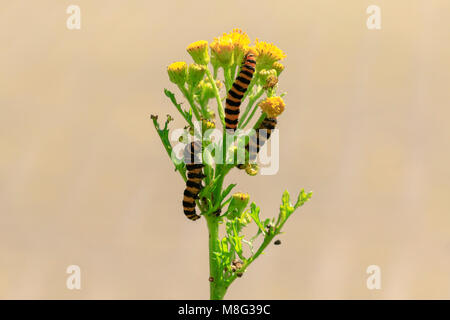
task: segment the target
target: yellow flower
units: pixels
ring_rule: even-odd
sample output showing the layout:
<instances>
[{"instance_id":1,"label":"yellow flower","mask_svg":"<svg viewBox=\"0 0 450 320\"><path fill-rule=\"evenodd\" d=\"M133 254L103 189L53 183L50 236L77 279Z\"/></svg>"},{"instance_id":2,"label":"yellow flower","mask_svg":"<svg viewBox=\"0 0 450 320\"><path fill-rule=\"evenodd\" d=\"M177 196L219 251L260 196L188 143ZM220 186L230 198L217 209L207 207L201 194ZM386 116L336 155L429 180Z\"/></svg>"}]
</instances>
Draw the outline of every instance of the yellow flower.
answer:
<instances>
[{"instance_id":1,"label":"yellow flower","mask_svg":"<svg viewBox=\"0 0 450 320\"><path fill-rule=\"evenodd\" d=\"M234 56L235 63L240 63L240 62L249 49L250 39L247 34L240 29L236 28L235 27L228 35L232 40L233 46L234 44L234 50L235 58Z\"/></svg>"},{"instance_id":2,"label":"yellow flower","mask_svg":"<svg viewBox=\"0 0 450 320\"><path fill-rule=\"evenodd\" d=\"M275 62L283 59L287 56L284 52L272 43L268 43L257 39L255 41L255 50L257 53L257 64L259 68L271 68L274 63Z\"/></svg>"},{"instance_id":3,"label":"yellow flower","mask_svg":"<svg viewBox=\"0 0 450 320\"><path fill-rule=\"evenodd\" d=\"M216 65L220 65L224 67L230 66L241 62L243 57L248 50L249 49L250 39L247 34L240 29L235 28L229 33L223 33L221 37L214 38L214 41L210 44L212 55L212 60Z\"/></svg>"},{"instance_id":4,"label":"yellow flower","mask_svg":"<svg viewBox=\"0 0 450 320\"><path fill-rule=\"evenodd\" d=\"M266 113L269 118L275 118L281 114L284 110L285 108L285 104L282 98L277 96L275 97L271 97L267 98L259 104L259 106L262 110L262 111Z\"/></svg>"},{"instance_id":5,"label":"yellow flower","mask_svg":"<svg viewBox=\"0 0 450 320\"><path fill-rule=\"evenodd\" d=\"M238 28L234 28L228 35L230 36L233 41L234 45L242 50L246 50L248 46L250 43L250 39L247 34L240 29Z\"/></svg>"},{"instance_id":6,"label":"yellow flower","mask_svg":"<svg viewBox=\"0 0 450 320\"><path fill-rule=\"evenodd\" d=\"M232 38L228 35L224 33L223 36L214 39L210 46L213 59L217 61L220 65L225 66L229 66L233 64L233 60L234 46Z\"/></svg>"},{"instance_id":7,"label":"yellow flower","mask_svg":"<svg viewBox=\"0 0 450 320\"><path fill-rule=\"evenodd\" d=\"M188 52L196 63L202 65L206 65L209 63L210 59L208 52L208 42L204 40L200 40L190 44L187 48Z\"/></svg>"},{"instance_id":8,"label":"yellow flower","mask_svg":"<svg viewBox=\"0 0 450 320\"><path fill-rule=\"evenodd\" d=\"M170 81L178 85L184 85L187 75L187 64L184 62L174 62L168 66L167 70L169 77Z\"/></svg>"},{"instance_id":9,"label":"yellow flower","mask_svg":"<svg viewBox=\"0 0 450 320\"><path fill-rule=\"evenodd\" d=\"M278 77L284 69L284 65L282 63L278 62L274 62L272 66L272 68L276 70L277 72Z\"/></svg>"}]
</instances>

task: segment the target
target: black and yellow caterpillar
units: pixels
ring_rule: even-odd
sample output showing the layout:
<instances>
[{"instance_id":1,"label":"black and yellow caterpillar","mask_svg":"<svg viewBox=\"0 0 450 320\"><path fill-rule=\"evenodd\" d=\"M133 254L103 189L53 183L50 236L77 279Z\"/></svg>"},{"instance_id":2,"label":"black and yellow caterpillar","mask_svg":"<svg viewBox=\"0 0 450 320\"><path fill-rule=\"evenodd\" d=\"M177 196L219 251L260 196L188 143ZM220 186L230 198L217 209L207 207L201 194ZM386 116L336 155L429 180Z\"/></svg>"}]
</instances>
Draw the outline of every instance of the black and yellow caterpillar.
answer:
<instances>
[{"instance_id":1,"label":"black and yellow caterpillar","mask_svg":"<svg viewBox=\"0 0 450 320\"><path fill-rule=\"evenodd\" d=\"M196 204L195 200L197 199L199 193L202 188L202 181L205 176L203 173L203 165L199 156L202 154L202 146L201 142L193 142L185 146L184 155L184 159L186 166L187 172L187 176L186 187L184 191L183 200L183 207L184 213L188 219L195 221L202 216L197 215L195 210Z\"/></svg>"},{"instance_id":2,"label":"black and yellow caterpillar","mask_svg":"<svg viewBox=\"0 0 450 320\"><path fill-rule=\"evenodd\" d=\"M277 124L277 118L265 118L255 130L255 135L250 136L248 144L244 147L249 154L249 161L255 161L257 155L266 142L270 137L272 132L275 128ZM239 164L236 166L240 169L245 169L247 165L243 164ZM261 134L260 130L266 130L266 135Z\"/></svg>"},{"instance_id":3,"label":"black and yellow caterpillar","mask_svg":"<svg viewBox=\"0 0 450 320\"><path fill-rule=\"evenodd\" d=\"M240 71L232 86L228 92L226 100L225 115L225 121L226 129L231 129L235 130L237 127L239 119L240 107L243 97L252 79L256 66L256 61L254 56L252 53L248 53L244 58Z\"/></svg>"}]
</instances>

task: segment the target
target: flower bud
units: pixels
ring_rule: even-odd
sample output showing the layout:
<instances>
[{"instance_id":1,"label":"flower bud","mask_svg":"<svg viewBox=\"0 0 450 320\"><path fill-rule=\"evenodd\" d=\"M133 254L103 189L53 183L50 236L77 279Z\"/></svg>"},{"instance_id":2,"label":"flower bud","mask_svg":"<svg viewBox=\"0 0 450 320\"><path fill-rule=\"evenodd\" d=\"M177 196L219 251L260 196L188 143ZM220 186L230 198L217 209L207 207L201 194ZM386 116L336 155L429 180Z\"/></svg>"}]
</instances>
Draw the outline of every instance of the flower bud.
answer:
<instances>
[{"instance_id":1,"label":"flower bud","mask_svg":"<svg viewBox=\"0 0 450 320\"><path fill-rule=\"evenodd\" d=\"M278 82L277 73L275 69L271 69L267 70L268 69L264 69L259 72L259 74L260 84L265 88L273 88L277 83Z\"/></svg>"},{"instance_id":2,"label":"flower bud","mask_svg":"<svg viewBox=\"0 0 450 320\"><path fill-rule=\"evenodd\" d=\"M200 82L203 78L205 74L206 71L205 66L200 65L195 63L189 65L187 76L187 81L190 88L195 88Z\"/></svg>"},{"instance_id":3,"label":"flower bud","mask_svg":"<svg viewBox=\"0 0 450 320\"><path fill-rule=\"evenodd\" d=\"M278 62L274 62L272 66L272 68L276 70L277 74L278 77L284 69L284 65L282 63Z\"/></svg>"},{"instance_id":4,"label":"flower bud","mask_svg":"<svg viewBox=\"0 0 450 320\"><path fill-rule=\"evenodd\" d=\"M249 194L245 193L236 193L232 195L232 199L229 205L228 210L230 212L227 219L231 219L240 218L249 201Z\"/></svg>"},{"instance_id":5,"label":"flower bud","mask_svg":"<svg viewBox=\"0 0 450 320\"><path fill-rule=\"evenodd\" d=\"M206 119L202 119L202 127L203 131L204 131L215 128L215 124L214 121L213 121Z\"/></svg>"},{"instance_id":6,"label":"flower bud","mask_svg":"<svg viewBox=\"0 0 450 320\"><path fill-rule=\"evenodd\" d=\"M232 195L232 203L238 208L243 210L247 205L249 201L249 194L245 193L236 193Z\"/></svg>"},{"instance_id":7,"label":"flower bud","mask_svg":"<svg viewBox=\"0 0 450 320\"><path fill-rule=\"evenodd\" d=\"M187 75L187 64L184 62L174 62L168 66L167 70L169 77L170 81L178 85L179 85L183 86L186 81Z\"/></svg>"},{"instance_id":8,"label":"flower bud","mask_svg":"<svg viewBox=\"0 0 450 320\"><path fill-rule=\"evenodd\" d=\"M195 63L202 65L206 65L209 63L210 59L208 52L208 42L204 40L200 40L190 44L187 48L188 53L190 54L193 59Z\"/></svg>"},{"instance_id":9,"label":"flower bud","mask_svg":"<svg viewBox=\"0 0 450 320\"><path fill-rule=\"evenodd\" d=\"M207 98L205 99L210 99L215 97L215 92L210 82L210 81L204 79L200 81L199 86L201 90L202 97ZM216 80L216 85L219 90L222 86L222 83L219 81L221 80Z\"/></svg>"}]
</instances>

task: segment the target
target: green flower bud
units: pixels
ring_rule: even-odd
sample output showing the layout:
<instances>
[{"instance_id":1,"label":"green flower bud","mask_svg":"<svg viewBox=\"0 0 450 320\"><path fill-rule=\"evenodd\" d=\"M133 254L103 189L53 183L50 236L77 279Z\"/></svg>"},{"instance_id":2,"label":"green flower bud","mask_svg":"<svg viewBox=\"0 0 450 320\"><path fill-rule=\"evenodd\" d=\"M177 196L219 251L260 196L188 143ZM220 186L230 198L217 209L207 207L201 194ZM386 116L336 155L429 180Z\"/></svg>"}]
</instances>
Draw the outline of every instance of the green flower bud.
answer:
<instances>
[{"instance_id":1,"label":"green flower bud","mask_svg":"<svg viewBox=\"0 0 450 320\"><path fill-rule=\"evenodd\" d=\"M168 66L167 70L169 77L170 81L178 85L179 85L183 86L186 81L187 75L187 64L184 62L175 62Z\"/></svg>"},{"instance_id":2,"label":"green flower bud","mask_svg":"<svg viewBox=\"0 0 450 320\"><path fill-rule=\"evenodd\" d=\"M190 44L187 48L188 53L190 54L193 59L195 63L202 65L206 65L209 63L210 59L208 52L208 42L204 40L200 40Z\"/></svg>"},{"instance_id":3,"label":"green flower bud","mask_svg":"<svg viewBox=\"0 0 450 320\"><path fill-rule=\"evenodd\" d=\"M259 71L259 80L261 85L265 87L269 86L268 85L269 79L273 78L274 76L275 78L277 77L277 73L275 69L263 69ZM271 81L273 81L272 79Z\"/></svg>"},{"instance_id":4,"label":"green flower bud","mask_svg":"<svg viewBox=\"0 0 450 320\"><path fill-rule=\"evenodd\" d=\"M284 69L284 65L282 63L278 62L274 62L272 66L272 68L276 70L277 74L278 77Z\"/></svg>"},{"instance_id":5,"label":"green flower bud","mask_svg":"<svg viewBox=\"0 0 450 320\"><path fill-rule=\"evenodd\" d=\"M187 77L187 81L190 88L195 88L200 82L203 78L205 74L206 70L204 66L197 64L190 64L188 70Z\"/></svg>"},{"instance_id":6,"label":"green flower bud","mask_svg":"<svg viewBox=\"0 0 450 320\"><path fill-rule=\"evenodd\" d=\"M232 195L232 199L229 206L228 210L233 213L232 219L237 217L241 217L241 216L249 201L249 194L245 193L236 193Z\"/></svg>"},{"instance_id":7,"label":"green flower bud","mask_svg":"<svg viewBox=\"0 0 450 320\"><path fill-rule=\"evenodd\" d=\"M203 98L208 99L214 98L215 97L215 93L213 88L209 80L205 80L205 79L200 81L199 86L201 90L201 94ZM222 87L222 83L219 81L221 80L216 80L216 85L219 90Z\"/></svg>"}]
</instances>

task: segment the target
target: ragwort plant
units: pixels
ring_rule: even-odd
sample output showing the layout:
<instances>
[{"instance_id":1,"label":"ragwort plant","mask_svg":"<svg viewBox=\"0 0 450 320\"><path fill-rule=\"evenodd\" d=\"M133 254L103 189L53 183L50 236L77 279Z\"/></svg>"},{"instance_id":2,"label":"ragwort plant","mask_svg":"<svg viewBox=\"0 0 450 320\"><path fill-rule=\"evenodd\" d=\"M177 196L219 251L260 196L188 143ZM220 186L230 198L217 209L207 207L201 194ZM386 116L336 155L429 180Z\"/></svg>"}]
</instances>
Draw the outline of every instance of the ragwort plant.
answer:
<instances>
[{"instance_id":1,"label":"ragwort plant","mask_svg":"<svg viewBox=\"0 0 450 320\"><path fill-rule=\"evenodd\" d=\"M203 40L190 44L186 49L195 63L177 62L170 64L167 70L170 81L177 86L189 106L184 107L168 88L163 91L187 123L177 144L183 143L184 161L179 159L170 137L168 124L173 118L168 115L163 127L159 125L157 116L152 115L152 119L157 132L174 166L186 183L186 188L183 199L183 208L186 216L192 220L205 217L209 234L210 299L222 299L233 282L244 274L248 268L264 251L276 236L280 234L284 225L294 211L310 199L312 193L301 190L294 204L290 203L290 194L285 190L282 196L278 217L263 219L260 215L260 208L254 203L249 204L249 193L230 193L236 184L225 185L225 176L234 168L244 169L249 177L258 174L258 166L249 147L253 143L253 155L257 154L260 148L270 136L271 128L266 133L262 124L266 118L276 124L276 120L285 109L284 94L278 95L278 80L284 68L279 61L285 58L284 52L271 43L256 40L252 47L247 34L237 28L216 38L210 43ZM235 135L225 128L233 121L231 117L236 114L239 118L236 128L241 135ZM250 237L243 232L251 222L257 225L257 233ZM216 121L222 125L221 138L215 140L211 131L215 129ZM235 161L238 148L243 148L245 156L242 162ZM195 152L190 149L190 140L196 140L201 149ZM223 87L228 93L225 110L221 89ZM201 164L193 165L186 159L192 157ZM247 103L239 117L239 106ZM220 237L218 228L223 228L224 237ZM259 117L254 117L258 109L262 110ZM247 66L241 64L247 59L251 65ZM237 138L228 144L230 135ZM199 209L200 215L195 214L195 206ZM254 128L249 131L244 131L247 127ZM216 120L215 110L219 113ZM215 102L215 108L209 105ZM219 80L219 73L224 76ZM275 244L281 243L276 239Z\"/></svg>"}]
</instances>

